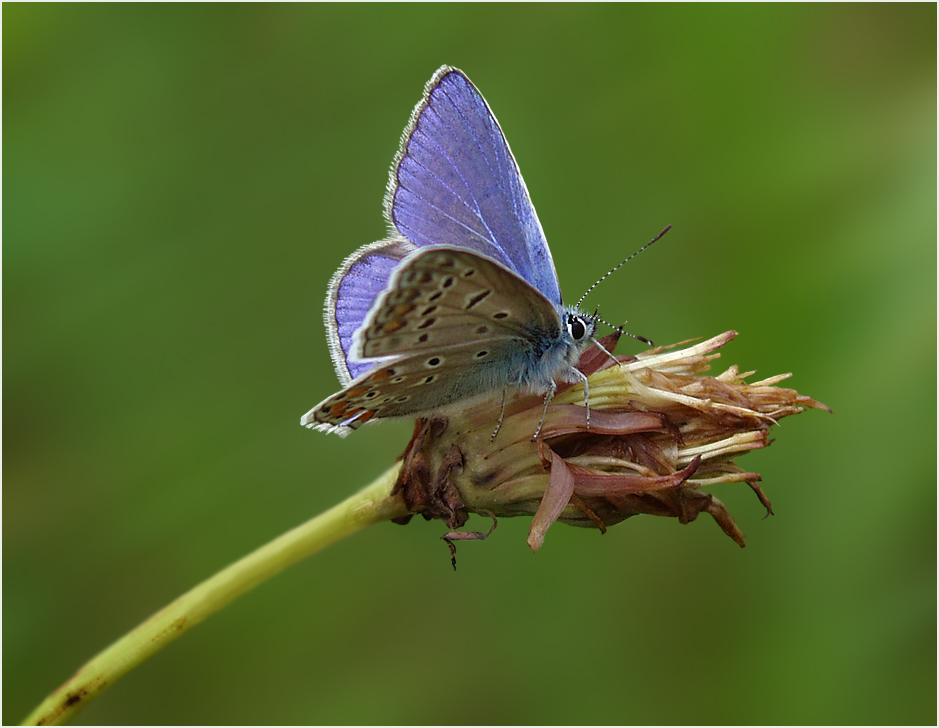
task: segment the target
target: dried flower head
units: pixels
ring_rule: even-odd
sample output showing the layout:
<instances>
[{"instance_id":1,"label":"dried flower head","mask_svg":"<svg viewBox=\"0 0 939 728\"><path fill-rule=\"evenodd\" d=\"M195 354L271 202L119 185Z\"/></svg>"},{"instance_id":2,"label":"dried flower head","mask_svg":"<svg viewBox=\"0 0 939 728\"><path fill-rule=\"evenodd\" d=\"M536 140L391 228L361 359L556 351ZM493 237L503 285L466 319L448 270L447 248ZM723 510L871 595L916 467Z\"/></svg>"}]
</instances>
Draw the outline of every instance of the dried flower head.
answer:
<instances>
[{"instance_id":1,"label":"dried flower head","mask_svg":"<svg viewBox=\"0 0 939 728\"><path fill-rule=\"evenodd\" d=\"M547 529L555 522L604 529L636 514L672 516L687 524L703 512L709 513L727 534L743 548L744 536L721 501L701 489L718 483L746 482L771 514L771 504L759 486L760 475L740 468L734 461L738 455L769 445L768 430L779 418L803 411L806 407L831 411L823 403L776 385L791 375L786 373L748 385L744 380L754 372L741 373L735 365L716 376L705 375L718 349L737 335L732 331L683 349L683 344L654 348L635 357L617 357L615 362L596 345L584 353L577 367L589 376L589 426L581 387L570 384L551 401L538 439L532 440L544 412L541 397L526 396L507 403L503 424L494 441L490 436L501 409L500 402L487 402L450 416L418 421L396 485L410 512L444 520L451 529L461 528L471 511L496 517L534 515L527 542L534 552L541 548ZM483 538L482 534L453 532L444 537L450 542L464 538ZM600 342L611 352L616 345L617 333Z\"/></svg>"}]
</instances>

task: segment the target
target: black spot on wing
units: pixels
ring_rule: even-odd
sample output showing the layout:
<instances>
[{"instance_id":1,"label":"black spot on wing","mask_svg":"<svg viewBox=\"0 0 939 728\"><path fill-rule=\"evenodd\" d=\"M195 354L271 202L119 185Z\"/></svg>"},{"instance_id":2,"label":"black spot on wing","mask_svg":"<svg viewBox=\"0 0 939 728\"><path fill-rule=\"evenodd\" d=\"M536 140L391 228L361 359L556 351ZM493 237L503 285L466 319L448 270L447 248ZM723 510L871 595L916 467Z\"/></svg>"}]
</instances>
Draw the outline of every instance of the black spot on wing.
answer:
<instances>
[{"instance_id":1,"label":"black spot on wing","mask_svg":"<svg viewBox=\"0 0 939 728\"><path fill-rule=\"evenodd\" d=\"M469 298L465 306L465 310L469 310L481 302L490 295L491 295L492 291L490 290L484 290Z\"/></svg>"}]
</instances>

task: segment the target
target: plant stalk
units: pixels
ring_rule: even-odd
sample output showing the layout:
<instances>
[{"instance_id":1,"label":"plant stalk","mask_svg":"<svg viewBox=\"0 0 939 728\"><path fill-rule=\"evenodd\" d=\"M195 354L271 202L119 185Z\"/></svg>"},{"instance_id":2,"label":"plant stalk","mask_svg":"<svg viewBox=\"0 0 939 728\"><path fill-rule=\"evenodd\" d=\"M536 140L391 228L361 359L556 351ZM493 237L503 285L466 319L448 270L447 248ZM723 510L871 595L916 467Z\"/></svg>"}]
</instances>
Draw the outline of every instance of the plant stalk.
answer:
<instances>
[{"instance_id":1,"label":"plant stalk","mask_svg":"<svg viewBox=\"0 0 939 728\"><path fill-rule=\"evenodd\" d=\"M341 503L275 539L193 588L95 656L62 685L50 694L24 721L24 725L55 725L67 723L94 698L118 679L210 615L228 605L241 595L295 563L340 539L374 523L408 515L401 498L390 496L400 465L396 464L371 484Z\"/></svg>"}]
</instances>

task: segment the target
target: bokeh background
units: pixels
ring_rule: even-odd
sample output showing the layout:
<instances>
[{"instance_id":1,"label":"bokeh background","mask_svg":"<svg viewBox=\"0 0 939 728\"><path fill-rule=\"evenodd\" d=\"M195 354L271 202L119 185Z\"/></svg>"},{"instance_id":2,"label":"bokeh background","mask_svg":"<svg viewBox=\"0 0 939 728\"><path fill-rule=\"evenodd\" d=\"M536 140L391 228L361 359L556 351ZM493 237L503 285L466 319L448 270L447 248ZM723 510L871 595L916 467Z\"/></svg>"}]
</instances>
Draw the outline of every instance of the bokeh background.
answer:
<instances>
[{"instance_id":1,"label":"bokeh background","mask_svg":"<svg viewBox=\"0 0 939 728\"><path fill-rule=\"evenodd\" d=\"M381 200L400 133L432 72L445 62L464 69L489 100L511 143L546 231L568 300L670 222L672 233L598 289L589 303L660 344L739 330L720 361L769 375L792 370L791 386L834 407L783 421L773 446L741 461L760 473L778 516L769 520L745 485L715 488L749 538L742 551L705 515L691 525L650 517L634 518L605 534L555 525L537 556L524 545L529 519L504 520L490 541L460 546L459 572L452 573L440 523L381 524L332 547L245 596L114 685L78 718L82 723L503 723L936 723L936 5L584 6L554 5L6 5L3 9L3 527L3 721L16 722L90 656L195 583L374 479L402 449L411 431L406 422L367 428L344 440L301 429L298 416L337 388L320 319L327 280L348 252L384 235Z\"/></svg>"}]
</instances>

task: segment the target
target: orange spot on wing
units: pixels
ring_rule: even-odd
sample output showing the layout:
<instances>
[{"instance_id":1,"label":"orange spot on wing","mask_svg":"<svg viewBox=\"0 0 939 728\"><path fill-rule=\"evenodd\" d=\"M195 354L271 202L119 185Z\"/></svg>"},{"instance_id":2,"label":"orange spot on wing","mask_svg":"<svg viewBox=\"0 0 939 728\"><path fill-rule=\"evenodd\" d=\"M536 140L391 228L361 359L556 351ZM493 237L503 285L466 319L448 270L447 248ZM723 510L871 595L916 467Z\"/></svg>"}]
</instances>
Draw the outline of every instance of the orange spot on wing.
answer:
<instances>
[{"instance_id":1,"label":"orange spot on wing","mask_svg":"<svg viewBox=\"0 0 939 728\"><path fill-rule=\"evenodd\" d=\"M349 406L349 402L336 402L323 409L330 418L336 417L340 417L344 415Z\"/></svg>"},{"instance_id":2,"label":"orange spot on wing","mask_svg":"<svg viewBox=\"0 0 939 728\"><path fill-rule=\"evenodd\" d=\"M367 410L363 408L355 408L350 411L345 412L341 418L337 420L338 425L344 422L354 429L365 423L375 415L375 411Z\"/></svg>"}]
</instances>

